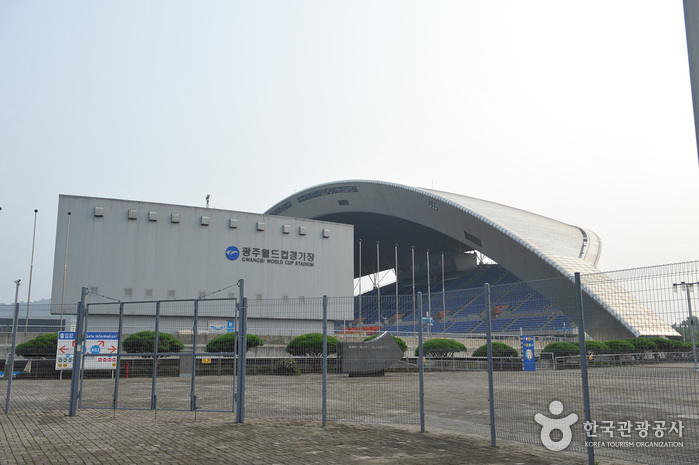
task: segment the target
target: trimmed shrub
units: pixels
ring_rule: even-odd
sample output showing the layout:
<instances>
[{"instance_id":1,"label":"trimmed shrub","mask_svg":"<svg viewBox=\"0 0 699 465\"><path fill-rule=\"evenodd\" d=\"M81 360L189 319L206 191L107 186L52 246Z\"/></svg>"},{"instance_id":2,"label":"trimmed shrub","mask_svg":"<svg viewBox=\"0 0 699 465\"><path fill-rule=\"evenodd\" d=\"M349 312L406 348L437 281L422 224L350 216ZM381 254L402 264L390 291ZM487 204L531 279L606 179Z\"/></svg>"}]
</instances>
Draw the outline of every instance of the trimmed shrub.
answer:
<instances>
[{"instance_id":1,"label":"trimmed shrub","mask_svg":"<svg viewBox=\"0 0 699 465\"><path fill-rule=\"evenodd\" d=\"M288 359L280 360L276 362L273 371L274 375L291 376L300 376L301 372L295 360L290 358Z\"/></svg>"},{"instance_id":2,"label":"trimmed shrub","mask_svg":"<svg viewBox=\"0 0 699 465\"><path fill-rule=\"evenodd\" d=\"M555 357L570 356L574 355L579 354L580 348L574 344L567 342L553 342L545 346L542 352L552 352Z\"/></svg>"},{"instance_id":3,"label":"trimmed shrub","mask_svg":"<svg viewBox=\"0 0 699 465\"><path fill-rule=\"evenodd\" d=\"M653 341L649 339L643 338L630 338L625 341L631 343L636 351L654 351L658 350L657 344Z\"/></svg>"},{"instance_id":4,"label":"trimmed shrub","mask_svg":"<svg viewBox=\"0 0 699 465\"><path fill-rule=\"evenodd\" d=\"M405 353L408 347L407 348L407 343L399 337L391 335L396 343L401 350ZM366 342L374 339L379 336L377 335L379 334L375 334L364 339L363 342Z\"/></svg>"},{"instance_id":5,"label":"trimmed shrub","mask_svg":"<svg viewBox=\"0 0 699 465\"><path fill-rule=\"evenodd\" d=\"M292 339L286 347L285 350L292 355L318 356L322 356L323 342L323 333L308 333ZM327 336L327 350L328 354L335 353L337 348L338 339L332 336Z\"/></svg>"},{"instance_id":6,"label":"trimmed shrub","mask_svg":"<svg viewBox=\"0 0 699 465\"><path fill-rule=\"evenodd\" d=\"M155 346L155 331L143 331L129 335L121 344L125 352L130 353L153 353ZM169 333L158 332L158 352L181 352L184 348L184 344Z\"/></svg>"},{"instance_id":7,"label":"trimmed shrub","mask_svg":"<svg viewBox=\"0 0 699 465\"><path fill-rule=\"evenodd\" d=\"M453 357L456 352L466 352L467 350L464 344L458 342L452 339L440 338L434 338L423 343L423 355L433 357ZM415 349L415 355L419 356L419 347Z\"/></svg>"},{"instance_id":8,"label":"trimmed shrub","mask_svg":"<svg viewBox=\"0 0 699 465\"><path fill-rule=\"evenodd\" d=\"M648 338L647 340L654 342L659 350L664 351L674 351L681 350L681 341L656 337L654 338Z\"/></svg>"},{"instance_id":9,"label":"trimmed shrub","mask_svg":"<svg viewBox=\"0 0 699 465\"><path fill-rule=\"evenodd\" d=\"M627 341L623 340L609 340L604 342L609 348L609 353L617 353L615 354L624 353L631 353L635 351L634 345Z\"/></svg>"},{"instance_id":10,"label":"trimmed shrub","mask_svg":"<svg viewBox=\"0 0 699 465\"><path fill-rule=\"evenodd\" d=\"M57 351L58 333L47 333L18 345L15 348L15 354L29 358L51 358L56 356Z\"/></svg>"},{"instance_id":11,"label":"trimmed shrub","mask_svg":"<svg viewBox=\"0 0 699 465\"><path fill-rule=\"evenodd\" d=\"M211 353L222 352L237 353L237 348L235 342L235 340L237 333L228 333L216 337L207 344L205 348L206 352L213 352ZM264 345L264 343L260 337L252 334L246 334L246 348L248 349Z\"/></svg>"},{"instance_id":12,"label":"trimmed shrub","mask_svg":"<svg viewBox=\"0 0 699 465\"><path fill-rule=\"evenodd\" d=\"M691 342L685 342L687 341L682 342L678 341L679 343L679 349L680 351L691 352L693 351L693 347Z\"/></svg>"},{"instance_id":13,"label":"trimmed shrub","mask_svg":"<svg viewBox=\"0 0 699 465\"><path fill-rule=\"evenodd\" d=\"M588 354L605 354L609 352L610 348L606 343L597 341L585 341L585 347ZM580 346L576 342L576 346Z\"/></svg>"},{"instance_id":14,"label":"trimmed shrub","mask_svg":"<svg viewBox=\"0 0 699 465\"><path fill-rule=\"evenodd\" d=\"M518 357L519 354L517 350L510 346L504 343L500 342L491 342L493 357ZM474 357L487 357L487 344L485 344L476 349L473 354Z\"/></svg>"}]
</instances>

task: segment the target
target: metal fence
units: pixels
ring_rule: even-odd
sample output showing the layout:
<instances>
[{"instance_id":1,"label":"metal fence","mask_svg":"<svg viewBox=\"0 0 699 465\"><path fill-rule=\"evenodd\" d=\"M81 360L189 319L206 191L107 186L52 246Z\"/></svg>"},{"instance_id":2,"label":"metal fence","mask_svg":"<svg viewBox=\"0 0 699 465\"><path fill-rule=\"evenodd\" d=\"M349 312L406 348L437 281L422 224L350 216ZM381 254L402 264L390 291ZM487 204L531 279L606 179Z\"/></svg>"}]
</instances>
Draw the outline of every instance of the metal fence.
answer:
<instances>
[{"instance_id":1,"label":"metal fence","mask_svg":"<svg viewBox=\"0 0 699 465\"><path fill-rule=\"evenodd\" d=\"M75 382L58 345L59 356L42 359L18 357L0 384L0 400L13 412L36 408L86 408L166 410L230 412L239 422L247 418L290 420L409 424L490 436L494 446L499 438L589 454L593 464L593 456L631 460L642 463L691 464L699 463L699 376L696 369L695 314L699 284L699 263L695 262L577 277L577 282L567 279L496 285L435 295L385 296L373 308L371 298L314 298L265 300L229 299L92 304L86 305L84 332L96 334L92 346L85 338L83 354L86 368ZM586 310L586 302L604 285L607 298L615 293L640 304L638 314L627 318L647 318L647 308L677 333L673 339L630 338L623 342L608 337L586 338L582 328L599 326L599 314ZM404 356L380 372L353 376L341 370L340 344L364 344L364 338L389 327L405 344ZM517 328L504 320L530 315L520 321L536 321L538 311L508 308L503 302L529 300L533 289L550 297L562 314L573 316L565 331ZM489 310L475 316L489 332L451 332L447 309L466 299ZM126 350L126 339L142 331L172 335L180 346L167 346L165 337L153 346ZM425 355L422 340L449 338L463 344L465 352ZM214 341L232 333L245 335L246 344L214 347ZM516 357L499 357L498 342L516 349ZM313 333L321 336L293 346L293 339ZM474 354L478 347L491 345L491 357ZM527 348L534 350L534 372L528 368Z\"/></svg>"}]
</instances>

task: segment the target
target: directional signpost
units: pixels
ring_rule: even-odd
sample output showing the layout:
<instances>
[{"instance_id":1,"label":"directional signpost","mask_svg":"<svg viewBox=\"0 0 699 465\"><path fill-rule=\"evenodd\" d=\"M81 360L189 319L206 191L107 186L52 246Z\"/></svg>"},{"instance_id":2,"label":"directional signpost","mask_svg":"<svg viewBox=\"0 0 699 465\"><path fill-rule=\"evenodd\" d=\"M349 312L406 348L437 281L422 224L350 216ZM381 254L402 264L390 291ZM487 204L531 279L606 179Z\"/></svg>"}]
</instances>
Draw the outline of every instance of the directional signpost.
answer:
<instances>
[{"instance_id":1,"label":"directional signpost","mask_svg":"<svg viewBox=\"0 0 699 465\"><path fill-rule=\"evenodd\" d=\"M118 332L87 332L86 335L84 358L85 356L84 368L92 370L112 370L116 369L116 353L118 350ZM76 332L59 332L58 338L56 362L56 370L73 370L74 350Z\"/></svg>"}]
</instances>

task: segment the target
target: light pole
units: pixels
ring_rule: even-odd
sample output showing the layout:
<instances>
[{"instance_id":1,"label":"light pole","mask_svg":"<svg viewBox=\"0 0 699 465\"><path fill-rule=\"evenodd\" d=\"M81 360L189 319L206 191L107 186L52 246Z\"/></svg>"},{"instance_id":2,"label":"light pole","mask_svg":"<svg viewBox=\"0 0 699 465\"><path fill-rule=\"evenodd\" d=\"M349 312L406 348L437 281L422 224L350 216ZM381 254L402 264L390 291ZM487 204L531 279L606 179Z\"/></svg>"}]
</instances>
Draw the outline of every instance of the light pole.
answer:
<instances>
[{"instance_id":1,"label":"light pole","mask_svg":"<svg viewBox=\"0 0 699 465\"><path fill-rule=\"evenodd\" d=\"M396 280L395 281L396 303L396 315L395 319L396 333L398 328L399 302L399 294L398 271L398 244L396 243L394 247L395 267L395 276Z\"/></svg>"},{"instance_id":2,"label":"light pole","mask_svg":"<svg viewBox=\"0 0 699 465\"><path fill-rule=\"evenodd\" d=\"M28 329L29 310L30 302L31 289L33 269L34 254L35 244L36 228L38 209L34 210L35 215L33 233L32 250L29 280L28 289L27 306L25 324L25 334L27 333Z\"/></svg>"},{"instance_id":3,"label":"light pole","mask_svg":"<svg viewBox=\"0 0 699 465\"><path fill-rule=\"evenodd\" d=\"M358 310L357 327L361 327L362 319L362 276L363 278L362 271L362 239L359 239L359 245L358 243L359 251L359 258L358 256L359 269L358 273L359 279L359 300L358 304L359 309Z\"/></svg>"},{"instance_id":4,"label":"light pole","mask_svg":"<svg viewBox=\"0 0 699 465\"><path fill-rule=\"evenodd\" d=\"M5 378L8 380L7 385L7 390L5 408L6 415L9 411L11 392L12 379L14 372L14 351L16 347L17 326L18 324L19 312L18 293L21 279L17 279L15 282L16 286L13 323L12 338L12 344L10 353L5 365Z\"/></svg>"},{"instance_id":5,"label":"light pole","mask_svg":"<svg viewBox=\"0 0 699 465\"><path fill-rule=\"evenodd\" d=\"M692 342L692 348L694 361L695 371L699 371L698 367L697 358L697 352L695 336L695 330L694 328L695 324L692 312L690 293L695 285L699 285L699 282L687 283L683 281L679 283L673 283L673 289L676 293L678 288L686 291L687 302L688 306L689 319L690 331Z\"/></svg>"},{"instance_id":6,"label":"light pole","mask_svg":"<svg viewBox=\"0 0 699 465\"><path fill-rule=\"evenodd\" d=\"M376 282L377 294L377 321L379 326L381 326L381 303L380 296L381 298L380 291L380 244L378 240L376 244L377 264Z\"/></svg>"},{"instance_id":7,"label":"light pole","mask_svg":"<svg viewBox=\"0 0 699 465\"><path fill-rule=\"evenodd\" d=\"M68 250L70 229L71 213L69 210L68 215L68 221L67 228L66 243L64 265L63 284L62 288L61 305L61 311L59 323L60 330L64 330L63 324L64 306L64 301L66 280L67 268Z\"/></svg>"},{"instance_id":8,"label":"light pole","mask_svg":"<svg viewBox=\"0 0 699 465\"><path fill-rule=\"evenodd\" d=\"M430 261L429 248L426 251L427 276L427 287L428 307L427 314L428 334L428 338L431 338L431 327L430 323L432 315L431 308L431 293L430 270Z\"/></svg>"}]
</instances>

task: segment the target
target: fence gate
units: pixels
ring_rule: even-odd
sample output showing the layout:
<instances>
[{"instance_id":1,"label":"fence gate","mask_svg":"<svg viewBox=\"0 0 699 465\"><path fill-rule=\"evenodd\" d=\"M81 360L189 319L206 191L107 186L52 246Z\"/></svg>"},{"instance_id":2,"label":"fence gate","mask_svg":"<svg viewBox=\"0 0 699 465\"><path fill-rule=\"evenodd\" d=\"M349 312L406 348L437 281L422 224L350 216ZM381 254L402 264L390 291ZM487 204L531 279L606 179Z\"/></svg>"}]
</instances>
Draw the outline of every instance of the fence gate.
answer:
<instances>
[{"instance_id":1,"label":"fence gate","mask_svg":"<svg viewBox=\"0 0 699 465\"><path fill-rule=\"evenodd\" d=\"M72 380L70 414L74 415L77 408L235 412L235 403L237 359L234 347L235 333L238 324L236 298L222 299L171 300L135 302L93 303L86 305L81 319L79 313L74 331L59 333L59 344L73 348L72 356L64 357L64 365L57 368L76 373ZM81 370L71 370L74 364L80 365Z\"/></svg>"}]
</instances>

